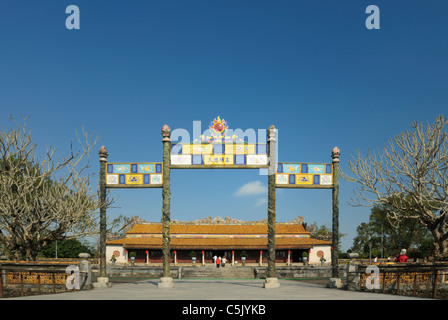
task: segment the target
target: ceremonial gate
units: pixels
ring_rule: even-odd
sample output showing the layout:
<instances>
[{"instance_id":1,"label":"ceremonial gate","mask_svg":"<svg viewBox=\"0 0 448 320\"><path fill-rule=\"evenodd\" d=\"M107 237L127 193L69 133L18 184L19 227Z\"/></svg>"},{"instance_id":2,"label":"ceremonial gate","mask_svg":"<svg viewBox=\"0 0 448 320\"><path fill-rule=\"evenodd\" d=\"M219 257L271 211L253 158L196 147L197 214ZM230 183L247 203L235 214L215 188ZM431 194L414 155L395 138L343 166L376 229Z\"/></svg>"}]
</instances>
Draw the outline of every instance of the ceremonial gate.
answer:
<instances>
[{"instance_id":1,"label":"ceremonial gate","mask_svg":"<svg viewBox=\"0 0 448 320\"><path fill-rule=\"evenodd\" d=\"M338 226L339 207L338 203L339 183L339 150L336 146L332 151L332 163L277 162L276 154L277 130L273 125L267 130L267 141L246 141L235 135L227 134L229 128L225 120L218 117L212 121L209 127L209 135L202 135L193 141L178 143L171 143L171 129L165 124L162 129L163 155L162 162L151 162L137 163L133 162L119 163L107 163L107 149L103 146L99 150L100 162L100 242L101 252L100 271L101 277L106 277L106 188L162 188L162 232L163 276L158 287L172 287L172 281L170 275L170 173L171 169L262 169L267 171L268 187L268 268L265 288L275 287L279 286L275 276L275 231L276 209L276 188L319 189L332 189L333 212L332 223L332 276L338 278L338 249L339 245Z\"/></svg>"}]
</instances>

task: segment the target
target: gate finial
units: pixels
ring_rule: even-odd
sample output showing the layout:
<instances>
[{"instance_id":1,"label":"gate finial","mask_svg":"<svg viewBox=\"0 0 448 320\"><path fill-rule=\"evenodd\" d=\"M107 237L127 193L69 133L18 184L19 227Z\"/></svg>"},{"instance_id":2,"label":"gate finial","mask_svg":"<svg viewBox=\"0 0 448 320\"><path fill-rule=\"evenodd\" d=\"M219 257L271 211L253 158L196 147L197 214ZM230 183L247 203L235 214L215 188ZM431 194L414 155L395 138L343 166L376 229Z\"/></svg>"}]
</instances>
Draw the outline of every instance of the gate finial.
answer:
<instances>
[{"instance_id":1,"label":"gate finial","mask_svg":"<svg viewBox=\"0 0 448 320\"><path fill-rule=\"evenodd\" d=\"M171 131L170 127L166 124L162 127L162 134L163 138L162 141L170 141L170 137Z\"/></svg>"},{"instance_id":2,"label":"gate finial","mask_svg":"<svg viewBox=\"0 0 448 320\"><path fill-rule=\"evenodd\" d=\"M104 145L99 149L99 151L100 161L107 161L107 159L108 155L107 150Z\"/></svg>"}]
</instances>

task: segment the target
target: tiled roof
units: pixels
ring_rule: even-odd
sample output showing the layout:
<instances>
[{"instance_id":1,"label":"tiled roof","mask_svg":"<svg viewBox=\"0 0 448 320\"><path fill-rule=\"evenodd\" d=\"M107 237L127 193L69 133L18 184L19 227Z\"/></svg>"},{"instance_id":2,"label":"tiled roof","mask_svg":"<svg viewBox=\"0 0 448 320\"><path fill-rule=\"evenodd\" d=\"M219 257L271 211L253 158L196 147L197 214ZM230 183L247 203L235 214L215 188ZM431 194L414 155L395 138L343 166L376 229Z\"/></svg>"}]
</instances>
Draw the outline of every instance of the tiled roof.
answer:
<instances>
[{"instance_id":1,"label":"tiled roof","mask_svg":"<svg viewBox=\"0 0 448 320\"><path fill-rule=\"evenodd\" d=\"M170 227L170 245L172 250L181 249L262 249L267 249L267 225L263 223L221 224L203 224L173 223ZM109 245L122 245L126 248L162 249L162 225L159 223L148 223L146 224L136 224L130 231L126 232L126 238L106 242ZM330 245L330 242L317 239L310 238L310 232L305 230L302 224L278 223L275 230L276 234L275 244L277 249L305 249L310 248L314 245Z\"/></svg>"},{"instance_id":2,"label":"tiled roof","mask_svg":"<svg viewBox=\"0 0 448 320\"><path fill-rule=\"evenodd\" d=\"M181 249L263 249L267 249L267 238L185 238L170 238L170 245L172 250ZM131 237L107 242L108 245L122 245L126 248L135 248L158 249L162 248L162 237ZM329 245L330 243L326 241L305 237L299 237L297 238L276 238L275 245L277 249L288 248L288 249L301 248L309 248L313 245Z\"/></svg>"},{"instance_id":3,"label":"tiled roof","mask_svg":"<svg viewBox=\"0 0 448 320\"><path fill-rule=\"evenodd\" d=\"M172 224L170 227L170 233L175 234L243 234L247 235L252 234L267 234L267 224L225 224L221 225L217 224ZM162 230L162 224L137 224L129 231L125 233L129 235L134 234L161 234ZM310 234L310 232L306 231L302 224L276 224L276 234Z\"/></svg>"}]
</instances>

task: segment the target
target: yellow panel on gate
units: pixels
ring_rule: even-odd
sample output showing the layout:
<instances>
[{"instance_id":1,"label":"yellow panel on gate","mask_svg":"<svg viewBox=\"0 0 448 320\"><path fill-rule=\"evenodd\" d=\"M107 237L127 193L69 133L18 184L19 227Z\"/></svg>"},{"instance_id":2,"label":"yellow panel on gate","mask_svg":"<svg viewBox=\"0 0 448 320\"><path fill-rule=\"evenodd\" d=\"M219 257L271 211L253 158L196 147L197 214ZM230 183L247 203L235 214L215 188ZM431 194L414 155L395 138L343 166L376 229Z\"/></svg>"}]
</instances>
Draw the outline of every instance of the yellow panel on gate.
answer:
<instances>
[{"instance_id":1,"label":"yellow panel on gate","mask_svg":"<svg viewBox=\"0 0 448 320\"><path fill-rule=\"evenodd\" d=\"M191 148L190 144L182 144L182 154L185 155L191 154Z\"/></svg>"},{"instance_id":2,"label":"yellow panel on gate","mask_svg":"<svg viewBox=\"0 0 448 320\"><path fill-rule=\"evenodd\" d=\"M232 165L234 164L234 160L233 155L211 155L209 156L204 156L204 165Z\"/></svg>"},{"instance_id":3,"label":"yellow panel on gate","mask_svg":"<svg viewBox=\"0 0 448 320\"><path fill-rule=\"evenodd\" d=\"M127 174L126 177L126 184L143 184L143 175L141 174Z\"/></svg>"},{"instance_id":4,"label":"yellow panel on gate","mask_svg":"<svg viewBox=\"0 0 448 320\"><path fill-rule=\"evenodd\" d=\"M313 175L307 174L296 174L296 184L312 184L313 182Z\"/></svg>"}]
</instances>

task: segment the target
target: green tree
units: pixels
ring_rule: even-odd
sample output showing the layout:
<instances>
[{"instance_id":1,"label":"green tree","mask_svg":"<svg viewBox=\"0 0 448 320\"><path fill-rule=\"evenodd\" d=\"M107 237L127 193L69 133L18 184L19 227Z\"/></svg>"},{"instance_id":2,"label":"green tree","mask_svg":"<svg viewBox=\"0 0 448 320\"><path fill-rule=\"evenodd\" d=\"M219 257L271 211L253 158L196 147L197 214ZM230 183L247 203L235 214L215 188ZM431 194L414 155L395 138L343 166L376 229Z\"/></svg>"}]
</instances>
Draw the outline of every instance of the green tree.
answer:
<instances>
[{"instance_id":1,"label":"green tree","mask_svg":"<svg viewBox=\"0 0 448 320\"><path fill-rule=\"evenodd\" d=\"M357 234L353 240L353 245L350 251L359 253L361 258L368 258L371 249L372 256L394 257L399 253L401 249L408 249L408 255L412 258L420 258L427 257L431 254L432 246L431 236L428 230L419 224L418 220L414 219L402 219L398 226L390 220L388 214L389 208L386 204L385 206L376 206L372 208L368 223L361 223L357 228Z\"/></svg>"},{"instance_id":2,"label":"green tree","mask_svg":"<svg viewBox=\"0 0 448 320\"><path fill-rule=\"evenodd\" d=\"M94 254L94 250L91 246L84 242L84 243L77 239L67 239L69 240L53 241L47 245L44 249L39 252L42 257L53 258L56 256L56 245L57 247L57 258L78 258L80 253L89 253L92 257Z\"/></svg>"},{"instance_id":3,"label":"green tree","mask_svg":"<svg viewBox=\"0 0 448 320\"><path fill-rule=\"evenodd\" d=\"M332 229L325 225L323 225L319 226L314 220L313 224L306 227L306 230L311 232L310 236L314 238L320 239L322 240L331 241L332 239ZM339 233L339 237L342 238L347 234Z\"/></svg>"},{"instance_id":4,"label":"green tree","mask_svg":"<svg viewBox=\"0 0 448 320\"><path fill-rule=\"evenodd\" d=\"M314 220L313 224L306 226L306 230L311 232L310 237L331 242L332 240L332 229L325 225L323 225L319 226ZM341 233L339 233L339 237L340 239L344 238L347 234ZM340 251L339 252L339 257L342 258L346 256Z\"/></svg>"}]
</instances>

